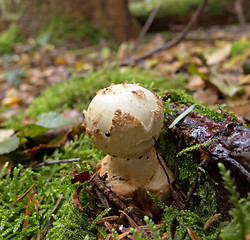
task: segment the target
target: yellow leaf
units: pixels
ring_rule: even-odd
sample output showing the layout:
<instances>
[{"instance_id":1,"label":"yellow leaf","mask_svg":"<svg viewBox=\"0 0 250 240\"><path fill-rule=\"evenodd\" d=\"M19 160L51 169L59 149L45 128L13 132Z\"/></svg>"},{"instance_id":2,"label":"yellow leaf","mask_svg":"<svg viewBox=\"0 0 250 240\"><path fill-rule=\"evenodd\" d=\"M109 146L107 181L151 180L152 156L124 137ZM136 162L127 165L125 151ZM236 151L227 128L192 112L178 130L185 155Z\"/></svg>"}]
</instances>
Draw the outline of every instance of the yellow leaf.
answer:
<instances>
[{"instance_id":1,"label":"yellow leaf","mask_svg":"<svg viewBox=\"0 0 250 240\"><path fill-rule=\"evenodd\" d=\"M58 65L65 65L66 63L65 59L60 57L57 57L55 60L55 64Z\"/></svg>"},{"instance_id":2,"label":"yellow leaf","mask_svg":"<svg viewBox=\"0 0 250 240\"><path fill-rule=\"evenodd\" d=\"M19 103L19 98L16 96L13 96L5 98L2 100L2 105L11 106Z\"/></svg>"}]
</instances>

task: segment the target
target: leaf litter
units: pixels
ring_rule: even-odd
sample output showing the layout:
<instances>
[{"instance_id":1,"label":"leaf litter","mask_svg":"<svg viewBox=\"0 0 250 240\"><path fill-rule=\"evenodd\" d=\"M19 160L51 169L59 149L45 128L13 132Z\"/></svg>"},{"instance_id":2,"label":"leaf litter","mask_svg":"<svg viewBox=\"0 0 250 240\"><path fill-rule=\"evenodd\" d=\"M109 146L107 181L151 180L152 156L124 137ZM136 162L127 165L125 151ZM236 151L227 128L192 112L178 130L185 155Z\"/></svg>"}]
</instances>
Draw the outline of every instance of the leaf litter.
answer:
<instances>
[{"instance_id":1,"label":"leaf litter","mask_svg":"<svg viewBox=\"0 0 250 240\"><path fill-rule=\"evenodd\" d=\"M151 70L152 76L173 78L178 73L185 74L190 81L183 87L190 91L197 100L209 105L226 104L230 106L238 117L248 124L249 116L250 90L248 86L248 75L243 73L242 66L250 52L245 51L235 54L232 41L242 43L250 41L250 37L248 33L235 34L221 29L217 32L212 29L202 34L193 31L178 45L170 49L157 53L138 64L142 70ZM27 49L25 44L18 44L14 52L7 61L3 55L0 60L0 72L1 106L8 110L0 112L0 121L4 122L7 118L12 117L23 111L44 88L67 79L76 74L82 76L93 70L98 70L104 67L117 66L117 58L121 61L127 57L138 56L164 42L165 37L159 35L146 37L146 43L137 44L133 41L122 44L118 50L118 54L108 46L102 48L95 46L77 51L57 48L49 43L38 49ZM53 131L70 123L69 118L64 118L56 113L46 113L37 120L31 119L32 123L24 124L19 132L25 139L23 147L23 152L34 151L30 158L34 158L40 150L46 150L51 139L46 141L45 145L40 145L42 140L38 140L39 145L32 143L35 138L49 130ZM50 147L57 147L63 144L68 144L71 132L78 128L71 125L62 135L57 144L50 144ZM73 195L72 204L82 210L80 195L81 188L79 186ZM16 141L17 137L15 134L6 139L10 141L8 153L14 151L19 145ZM30 204L34 197L35 192L31 191L27 206L26 215L31 215ZM43 234L44 237L50 229L53 221L52 215L50 215L48 224ZM193 240L198 238L191 227L187 227L188 233ZM74 179L88 180L90 176L79 173ZM61 194L55 207L56 210L62 198ZM30 223L26 218L22 226L26 226ZM114 201L118 200L112 198L112 192L107 197ZM51 121L56 115L58 121ZM208 34L205 39L199 37ZM125 231L124 236L129 234ZM16 111L11 110L16 107Z\"/></svg>"}]
</instances>

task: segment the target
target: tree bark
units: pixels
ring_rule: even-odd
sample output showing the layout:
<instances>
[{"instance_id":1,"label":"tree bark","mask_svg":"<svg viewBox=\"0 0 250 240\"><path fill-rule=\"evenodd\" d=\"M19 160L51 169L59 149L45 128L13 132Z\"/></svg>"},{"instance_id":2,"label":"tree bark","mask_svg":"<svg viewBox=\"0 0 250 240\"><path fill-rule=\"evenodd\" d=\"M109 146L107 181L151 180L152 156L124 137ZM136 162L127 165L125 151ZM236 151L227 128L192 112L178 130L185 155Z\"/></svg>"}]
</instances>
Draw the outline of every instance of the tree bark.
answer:
<instances>
[{"instance_id":1,"label":"tree bark","mask_svg":"<svg viewBox=\"0 0 250 240\"><path fill-rule=\"evenodd\" d=\"M114 39L119 43L136 37L138 33L138 28L135 20L130 13L128 7L128 0L94 0L90 1L86 0L66 0L62 1L58 0L22 0L21 5L24 9L23 15L20 19L19 23L22 33L26 36L35 36L40 31L42 27L49 23L53 17L63 15L69 15L74 20L78 21L84 18L92 22L96 27L107 30Z\"/></svg>"}]
</instances>

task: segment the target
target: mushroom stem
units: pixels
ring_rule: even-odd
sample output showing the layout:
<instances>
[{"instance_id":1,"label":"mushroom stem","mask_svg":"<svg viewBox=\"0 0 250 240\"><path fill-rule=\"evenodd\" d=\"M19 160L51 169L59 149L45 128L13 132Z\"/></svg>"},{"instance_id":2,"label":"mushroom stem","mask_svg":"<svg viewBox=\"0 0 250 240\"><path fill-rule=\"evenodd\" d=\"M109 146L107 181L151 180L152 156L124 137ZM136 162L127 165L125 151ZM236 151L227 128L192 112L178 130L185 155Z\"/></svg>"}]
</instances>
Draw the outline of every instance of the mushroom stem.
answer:
<instances>
[{"instance_id":1,"label":"mushroom stem","mask_svg":"<svg viewBox=\"0 0 250 240\"><path fill-rule=\"evenodd\" d=\"M174 177L172 173L166 165L160 156L157 157L156 151L153 147L151 150L144 155L140 157L131 159L132 158L121 158L108 155L104 158L97 164L97 168L101 176L108 172L108 177L105 183L115 192L120 196L127 197L131 196L132 193L143 186L144 189L154 194L163 201L169 196L170 192L165 190L169 188L169 184L173 182ZM162 164L163 165L159 165L158 158L159 158ZM165 172L169 175L167 177ZM165 168L163 170L162 166Z\"/></svg>"}]
</instances>

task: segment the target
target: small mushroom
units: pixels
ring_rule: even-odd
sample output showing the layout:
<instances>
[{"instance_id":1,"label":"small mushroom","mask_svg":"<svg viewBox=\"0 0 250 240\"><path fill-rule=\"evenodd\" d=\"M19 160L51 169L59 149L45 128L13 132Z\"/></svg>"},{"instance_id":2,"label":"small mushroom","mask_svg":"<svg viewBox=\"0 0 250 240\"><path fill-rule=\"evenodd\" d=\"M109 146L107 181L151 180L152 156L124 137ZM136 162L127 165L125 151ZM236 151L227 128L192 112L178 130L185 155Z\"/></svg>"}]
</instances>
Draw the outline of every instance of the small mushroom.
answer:
<instances>
[{"instance_id":1,"label":"small mushroom","mask_svg":"<svg viewBox=\"0 0 250 240\"><path fill-rule=\"evenodd\" d=\"M159 199L164 201L169 197L170 193L169 184L173 181L174 177L171 171L165 164L161 157L157 155L156 151L153 147L155 143L153 140L159 137L163 123L164 113L163 104L159 96L136 84L124 84L112 85L104 89L100 90L91 102L88 108L84 113L84 120L87 134L98 148L108 154L97 164L97 168L101 176L107 173L106 183L117 195L123 199L132 197L135 191L142 188L152 193ZM158 159L162 162L162 166L159 163ZM167 176L162 167L164 166Z\"/></svg>"}]
</instances>

